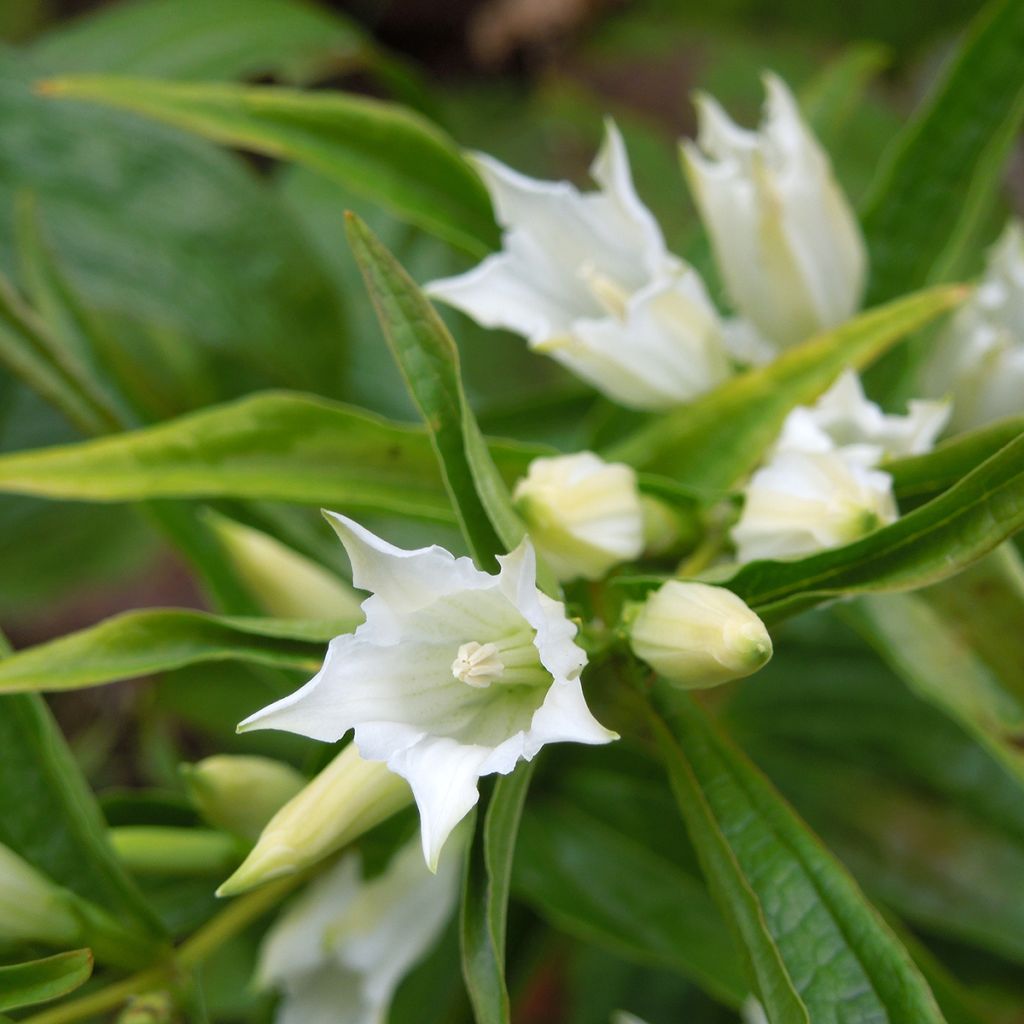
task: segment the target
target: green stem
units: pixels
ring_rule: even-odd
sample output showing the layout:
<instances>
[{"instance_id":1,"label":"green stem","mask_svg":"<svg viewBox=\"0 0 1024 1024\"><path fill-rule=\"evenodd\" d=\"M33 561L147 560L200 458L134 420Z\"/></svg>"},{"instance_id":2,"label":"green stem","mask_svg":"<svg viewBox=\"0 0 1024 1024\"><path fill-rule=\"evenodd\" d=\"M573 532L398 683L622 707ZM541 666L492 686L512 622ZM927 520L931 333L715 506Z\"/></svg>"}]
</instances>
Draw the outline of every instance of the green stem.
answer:
<instances>
[{"instance_id":1,"label":"green stem","mask_svg":"<svg viewBox=\"0 0 1024 1024\"><path fill-rule=\"evenodd\" d=\"M66 1024L87 1019L115 1009L135 995L172 983L179 974L193 969L237 933L272 907L309 876L305 873L299 873L271 883L234 901L182 944L171 959L165 963L147 969L92 993L24 1019L20 1024Z\"/></svg>"}]
</instances>

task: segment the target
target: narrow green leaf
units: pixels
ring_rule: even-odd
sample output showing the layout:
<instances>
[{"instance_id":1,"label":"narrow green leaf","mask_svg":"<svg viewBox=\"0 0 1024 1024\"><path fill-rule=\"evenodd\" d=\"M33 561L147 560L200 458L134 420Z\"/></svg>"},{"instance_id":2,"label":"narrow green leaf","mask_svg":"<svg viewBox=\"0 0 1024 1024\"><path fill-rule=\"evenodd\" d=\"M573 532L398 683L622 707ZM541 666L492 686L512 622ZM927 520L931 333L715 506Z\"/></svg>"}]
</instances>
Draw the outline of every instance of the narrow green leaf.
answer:
<instances>
[{"instance_id":1,"label":"narrow green leaf","mask_svg":"<svg viewBox=\"0 0 1024 1024\"><path fill-rule=\"evenodd\" d=\"M4 1011L46 1002L63 996L75 990L88 980L93 971L93 957L90 949L80 949L37 960L9 966L0 967L0 1010Z\"/></svg>"},{"instance_id":2,"label":"narrow green leaf","mask_svg":"<svg viewBox=\"0 0 1024 1024\"><path fill-rule=\"evenodd\" d=\"M218 142L300 163L389 208L394 214L480 257L495 247L498 237L486 188L451 140L431 122L397 105L369 98L338 93L297 91L270 86L202 85L109 76L74 76L47 80L38 87L44 95L96 102L129 110L199 134Z\"/></svg>"},{"instance_id":3,"label":"narrow green leaf","mask_svg":"<svg viewBox=\"0 0 1024 1024\"><path fill-rule=\"evenodd\" d=\"M468 851L460 915L460 931L463 973L477 1024L510 1024L510 1007L505 975L505 953L507 908L517 833L535 762L524 762L512 774L498 777L491 788L489 797L477 816L476 833Z\"/></svg>"},{"instance_id":4,"label":"narrow green leaf","mask_svg":"<svg viewBox=\"0 0 1024 1024\"><path fill-rule=\"evenodd\" d=\"M122 863L136 876L185 877L209 877L221 880L238 867L252 845L231 834L210 829L149 825L126 825L113 828L108 833L111 844Z\"/></svg>"},{"instance_id":5,"label":"narrow green leaf","mask_svg":"<svg viewBox=\"0 0 1024 1024\"><path fill-rule=\"evenodd\" d=\"M879 74L889 61L890 55L885 47L876 43L858 43L851 46L828 64L800 91L800 105L804 115L827 149L831 150L831 143L843 129L847 120L861 102L868 85Z\"/></svg>"},{"instance_id":6,"label":"narrow green leaf","mask_svg":"<svg viewBox=\"0 0 1024 1024\"><path fill-rule=\"evenodd\" d=\"M714 580L737 593L766 620L775 621L841 595L908 590L923 587L950 577L974 562L1024 526L1024 437L1018 437L941 495L885 527L849 545L790 562L759 561L746 564L724 579L719 573Z\"/></svg>"},{"instance_id":7,"label":"narrow green leaf","mask_svg":"<svg viewBox=\"0 0 1024 1024\"><path fill-rule=\"evenodd\" d=\"M514 894L528 902L560 930L642 964L674 970L688 977L728 1005L739 1006L749 992L731 935L702 882L675 863L645 847L643 843L566 801L529 807L522 822L513 877Z\"/></svg>"},{"instance_id":8,"label":"narrow green leaf","mask_svg":"<svg viewBox=\"0 0 1024 1024\"><path fill-rule=\"evenodd\" d=\"M495 555L513 549L525 533L524 528L512 506L508 490L493 462L463 390L458 351L451 336L430 303L390 253L359 218L351 214L347 218L348 235L391 349L427 426L443 472L449 494L470 549L481 567L491 567Z\"/></svg>"},{"instance_id":9,"label":"narrow green leaf","mask_svg":"<svg viewBox=\"0 0 1024 1024\"><path fill-rule=\"evenodd\" d=\"M874 1020L897 1024L939 1024L944 1020L927 985L898 941L847 874L747 758L715 730L690 697L662 683L656 685L652 723L680 807L713 892L737 932L748 955L760 998L772 1024L834 1024L854 1020Z\"/></svg>"},{"instance_id":10,"label":"narrow green leaf","mask_svg":"<svg viewBox=\"0 0 1024 1024\"><path fill-rule=\"evenodd\" d=\"M346 511L391 512L434 521L453 522L454 516L428 434L419 428L395 424L373 414L309 395L272 391L191 414L153 427L79 444L0 456L0 491L85 501L132 501L166 497L251 498L326 506ZM502 442L492 449L506 480L521 475L538 449Z\"/></svg>"},{"instance_id":11,"label":"narrow green leaf","mask_svg":"<svg viewBox=\"0 0 1024 1024\"><path fill-rule=\"evenodd\" d=\"M148 609L120 614L98 624L18 652L0 662L0 693L53 692L78 689L148 675L197 663L238 660L314 672L323 659L323 646L330 638L355 628L357 621L315 621L217 616L202 612L178 609Z\"/></svg>"},{"instance_id":12,"label":"narrow green leaf","mask_svg":"<svg viewBox=\"0 0 1024 1024\"><path fill-rule=\"evenodd\" d=\"M706 490L726 490L755 466L777 435L786 416L795 405L812 401L847 367L863 367L906 334L921 327L960 302L967 293L963 288L947 286L918 293L864 313L843 325L785 352L769 365L740 374L698 400L660 418L605 453L608 458L670 475L681 485Z\"/></svg>"},{"instance_id":13,"label":"narrow green leaf","mask_svg":"<svg viewBox=\"0 0 1024 1024\"><path fill-rule=\"evenodd\" d=\"M861 218L870 253L871 276L867 300L874 305L946 277L999 188L1006 157L1024 115L1024 6L1017 0L993 0L977 15L957 53L928 100L893 143L883 159Z\"/></svg>"}]
</instances>

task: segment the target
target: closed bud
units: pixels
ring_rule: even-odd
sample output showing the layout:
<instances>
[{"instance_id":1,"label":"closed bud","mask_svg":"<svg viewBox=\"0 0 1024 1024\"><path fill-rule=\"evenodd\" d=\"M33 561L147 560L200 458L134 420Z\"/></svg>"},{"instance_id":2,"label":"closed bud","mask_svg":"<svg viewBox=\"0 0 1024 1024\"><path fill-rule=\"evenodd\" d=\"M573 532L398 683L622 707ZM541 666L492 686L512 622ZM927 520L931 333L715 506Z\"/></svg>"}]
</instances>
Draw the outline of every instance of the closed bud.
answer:
<instances>
[{"instance_id":1,"label":"closed bud","mask_svg":"<svg viewBox=\"0 0 1024 1024\"><path fill-rule=\"evenodd\" d=\"M773 650L770 636L760 618L738 597L726 589L701 583L670 580L650 596L632 615L630 626L630 644L635 654L668 681L687 689L708 688L752 674L768 662Z\"/></svg>"},{"instance_id":2,"label":"closed bud","mask_svg":"<svg viewBox=\"0 0 1024 1024\"><path fill-rule=\"evenodd\" d=\"M644 547L644 519L634 471L626 465L607 463L589 451L575 454L534 459L531 463L526 477L519 481L514 492L514 501L526 523L530 539L560 580L580 578L599 580L615 565L639 557Z\"/></svg>"},{"instance_id":3,"label":"closed bud","mask_svg":"<svg viewBox=\"0 0 1024 1024\"><path fill-rule=\"evenodd\" d=\"M182 765L181 772L191 802L206 822L224 830L255 840L276 812L302 789L306 781L303 775L290 766L274 759L259 756L215 755L193 765Z\"/></svg>"},{"instance_id":4,"label":"closed bud","mask_svg":"<svg viewBox=\"0 0 1024 1024\"><path fill-rule=\"evenodd\" d=\"M70 948L79 943L82 933L81 922L72 909L72 903L67 892L54 884L6 846L0 845L0 945L35 942L51 946Z\"/></svg>"},{"instance_id":5,"label":"closed bud","mask_svg":"<svg viewBox=\"0 0 1024 1024\"><path fill-rule=\"evenodd\" d=\"M241 866L217 891L220 896L236 895L275 878L295 873L340 849L413 801L408 782L380 762L363 760L354 744L350 744L318 775L276 813L263 830L255 846Z\"/></svg>"}]
</instances>

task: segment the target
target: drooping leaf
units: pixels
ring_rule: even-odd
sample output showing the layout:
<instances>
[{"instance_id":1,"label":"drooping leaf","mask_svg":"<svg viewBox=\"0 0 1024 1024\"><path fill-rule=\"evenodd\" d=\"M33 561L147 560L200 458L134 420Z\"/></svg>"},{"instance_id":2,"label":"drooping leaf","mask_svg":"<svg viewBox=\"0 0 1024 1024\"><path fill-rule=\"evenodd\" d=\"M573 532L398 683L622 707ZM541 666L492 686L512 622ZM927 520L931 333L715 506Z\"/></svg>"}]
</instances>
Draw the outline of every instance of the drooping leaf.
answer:
<instances>
[{"instance_id":1,"label":"drooping leaf","mask_svg":"<svg viewBox=\"0 0 1024 1024\"><path fill-rule=\"evenodd\" d=\"M48 80L39 87L47 96L96 102L125 109L175 125L221 143L247 148L270 156L301 163L386 206L402 218L481 257L498 242L488 194L481 181L450 140L430 122L396 104L342 93L302 92L271 86L201 85L109 76L72 76Z\"/></svg>"},{"instance_id":2,"label":"drooping leaf","mask_svg":"<svg viewBox=\"0 0 1024 1024\"><path fill-rule=\"evenodd\" d=\"M944 1020L929 989L904 949L838 862L831 856L755 767L712 726L690 697L660 682L656 687L653 726L680 807L713 892L741 939L761 1000L772 1024L836 1024L853 1019L885 1021L894 1024L940 1024Z\"/></svg>"},{"instance_id":3,"label":"drooping leaf","mask_svg":"<svg viewBox=\"0 0 1024 1024\"><path fill-rule=\"evenodd\" d=\"M0 1010L4 1011L34 1005L52 1000L72 992L87 981L91 975L93 967L93 956L89 949L80 949L33 961L0 967Z\"/></svg>"},{"instance_id":4,"label":"drooping leaf","mask_svg":"<svg viewBox=\"0 0 1024 1024\"><path fill-rule=\"evenodd\" d=\"M778 434L785 416L797 404L812 402L846 366L863 367L906 334L926 324L961 301L966 293L962 288L948 286L918 293L865 313L835 329L787 351L769 365L742 373L694 402L657 419L605 453L608 458L670 475L680 484L713 492L726 490L755 465Z\"/></svg>"},{"instance_id":5,"label":"drooping leaf","mask_svg":"<svg viewBox=\"0 0 1024 1024\"><path fill-rule=\"evenodd\" d=\"M324 644L334 636L353 630L358 621L316 621L218 616L184 609L148 609L123 613L98 624L18 652L0 662L0 693L51 692L76 689L148 675L202 662L238 660L314 672L323 658Z\"/></svg>"},{"instance_id":6,"label":"drooping leaf","mask_svg":"<svg viewBox=\"0 0 1024 1024\"><path fill-rule=\"evenodd\" d=\"M512 774L497 777L477 816L477 829L467 853L460 916L460 932L463 974L477 1024L510 1024L510 1007L505 972L506 923L513 859L521 816L535 762L527 762L519 765Z\"/></svg>"}]
</instances>

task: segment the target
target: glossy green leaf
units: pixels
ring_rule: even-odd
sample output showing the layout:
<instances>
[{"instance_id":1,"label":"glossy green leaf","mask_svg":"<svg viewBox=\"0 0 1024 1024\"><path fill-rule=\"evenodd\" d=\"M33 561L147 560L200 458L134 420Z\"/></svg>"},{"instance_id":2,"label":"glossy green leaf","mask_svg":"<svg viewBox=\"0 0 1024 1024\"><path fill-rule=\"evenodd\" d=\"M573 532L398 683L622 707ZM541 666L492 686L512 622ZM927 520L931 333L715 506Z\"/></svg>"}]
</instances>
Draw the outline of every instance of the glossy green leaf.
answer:
<instances>
[{"instance_id":1,"label":"glossy green leaf","mask_svg":"<svg viewBox=\"0 0 1024 1024\"><path fill-rule=\"evenodd\" d=\"M151 609L122 613L99 624L17 652L0 662L0 693L73 690L152 674L202 662L239 660L315 672L323 658L324 644L333 637L356 627L357 621L315 621L217 616L197 611L174 609Z\"/></svg>"},{"instance_id":2,"label":"glossy green leaf","mask_svg":"<svg viewBox=\"0 0 1024 1024\"><path fill-rule=\"evenodd\" d=\"M727 490L757 464L764 452L775 439L788 412L797 404L812 402L847 366L863 367L912 330L920 328L957 304L966 294L962 288L946 287L922 292L869 311L835 329L787 351L769 365L742 373L694 402L657 419L631 437L606 452L607 457L674 477L679 484L711 491Z\"/></svg>"},{"instance_id":3,"label":"glossy green leaf","mask_svg":"<svg viewBox=\"0 0 1024 1024\"><path fill-rule=\"evenodd\" d=\"M771 1024L836 1024L851 1020L876 1020L896 1024L939 1024L944 1020L930 991L904 949L849 876L744 755L718 732L690 697L660 682L656 687L653 725L680 807L713 892L740 937Z\"/></svg>"},{"instance_id":4,"label":"glossy green leaf","mask_svg":"<svg viewBox=\"0 0 1024 1024\"><path fill-rule=\"evenodd\" d=\"M92 974L93 958L91 951L86 948L63 953L43 959L7 966L0 967L0 1010L4 1011L46 1002L72 992L87 981Z\"/></svg>"},{"instance_id":5,"label":"glossy green leaf","mask_svg":"<svg viewBox=\"0 0 1024 1024\"><path fill-rule=\"evenodd\" d=\"M642 964L670 969L685 975L729 1005L739 1006L749 992L732 939L704 885L692 874L638 840L568 802L559 801L528 808L522 823L513 878L513 890L560 930Z\"/></svg>"},{"instance_id":6,"label":"glossy green leaf","mask_svg":"<svg viewBox=\"0 0 1024 1024\"><path fill-rule=\"evenodd\" d=\"M867 298L871 304L884 301L947 276L978 221L993 200L1002 180L1005 160L1024 115L1024 6L1017 0L991 0L977 16L955 56L925 104L893 142L877 172L862 220L870 255L871 275Z\"/></svg>"},{"instance_id":7,"label":"glossy green leaf","mask_svg":"<svg viewBox=\"0 0 1024 1024\"><path fill-rule=\"evenodd\" d=\"M950 577L977 560L1024 526L1024 437L1018 437L934 500L854 543L797 560L785 562L759 561L745 564L725 579L719 573L714 580L734 591L767 620L777 620L841 595L916 589Z\"/></svg>"},{"instance_id":8,"label":"glossy green leaf","mask_svg":"<svg viewBox=\"0 0 1024 1024\"><path fill-rule=\"evenodd\" d=\"M296 91L270 86L203 85L108 76L76 76L47 80L40 87L47 96L96 102L132 111L192 131L223 144L237 146L304 165L391 209L396 215L479 256L493 249L498 237L486 188L451 140L427 120L397 105L364 97L338 93Z\"/></svg>"},{"instance_id":9,"label":"glossy green leaf","mask_svg":"<svg viewBox=\"0 0 1024 1024\"><path fill-rule=\"evenodd\" d=\"M411 394L423 416L441 467L450 498L471 551L480 567L492 567L494 557L515 547L524 535L524 527L512 506L508 488L498 472L463 391L458 352L455 343L429 301L392 256L361 220L350 214L347 225L349 237L387 339Z\"/></svg>"},{"instance_id":10,"label":"glossy green leaf","mask_svg":"<svg viewBox=\"0 0 1024 1024\"><path fill-rule=\"evenodd\" d=\"M0 456L0 491L91 501L130 501L164 497L254 498L326 506L345 511L385 511L445 523L455 518L428 435L420 428L395 424L369 413L308 395L266 393L178 418L170 422L118 436L70 446ZM507 479L521 474L537 450L513 444L501 444L493 452Z\"/></svg>"},{"instance_id":11,"label":"glossy green leaf","mask_svg":"<svg viewBox=\"0 0 1024 1024\"><path fill-rule=\"evenodd\" d=\"M510 1007L505 973L506 923L513 859L521 816L535 762L524 762L513 773L497 778L477 815L477 828L467 854L460 915L460 932L463 974L477 1024L510 1024Z\"/></svg>"},{"instance_id":12,"label":"glossy green leaf","mask_svg":"<svg viewBox=\"0 0 1024 1024\"><path fill-rule=\"evenodd\" d=\"M90 15L52 29L33 44L33 52L43 65L61 72L119 74L193 80L230 80L271 73L298 83L314 79L318 73L345 68L358 61L369 41L361 29L343 16L308 3L289 0L138 0L102 8Z\"/></svg>"}]
</instances>

